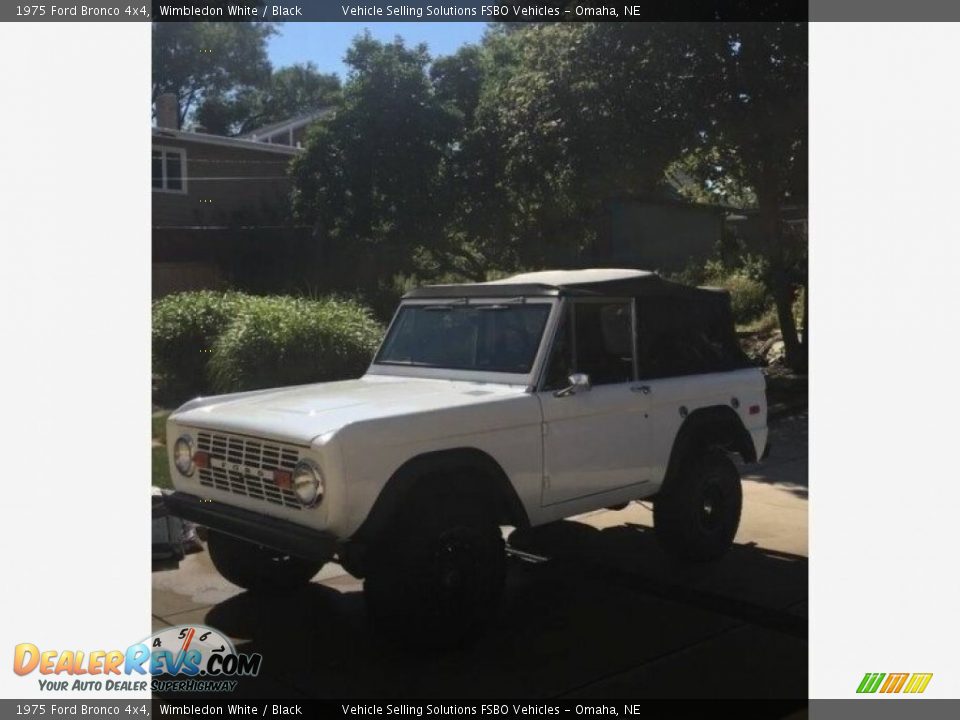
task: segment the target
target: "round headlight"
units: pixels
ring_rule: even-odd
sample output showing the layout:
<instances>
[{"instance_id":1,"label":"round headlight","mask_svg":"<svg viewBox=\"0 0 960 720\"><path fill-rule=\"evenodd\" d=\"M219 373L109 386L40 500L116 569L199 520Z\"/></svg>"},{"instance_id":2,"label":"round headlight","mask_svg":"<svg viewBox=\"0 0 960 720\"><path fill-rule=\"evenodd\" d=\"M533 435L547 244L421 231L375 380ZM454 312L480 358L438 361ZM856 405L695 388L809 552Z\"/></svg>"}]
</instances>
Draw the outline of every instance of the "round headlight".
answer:
<instances>
[{"instance_id":1,"label":"round headlight","mask_svg":"<svg viewBox=\"0 0 960 720\"><path fill-rule=\"evenodd\" d=\"M302 505L306 507L314 506L322 500L323 494L322 477L318 467L310 461L302 460L295 467L292 479L292 488Z\"/></svg>"},{"instance_id":2,"label":"round headlight","mask_svg":"<svg viewBox=\"0 0 960 720\"><path fill-rule=\"evenodd\" d=\"M177 469L183 476L189 476L193 474L195 468L193 460L193 445L192 438L188 435L184 435L176 440L174 447L174 462Z\"/></svg>"}]
</instances>

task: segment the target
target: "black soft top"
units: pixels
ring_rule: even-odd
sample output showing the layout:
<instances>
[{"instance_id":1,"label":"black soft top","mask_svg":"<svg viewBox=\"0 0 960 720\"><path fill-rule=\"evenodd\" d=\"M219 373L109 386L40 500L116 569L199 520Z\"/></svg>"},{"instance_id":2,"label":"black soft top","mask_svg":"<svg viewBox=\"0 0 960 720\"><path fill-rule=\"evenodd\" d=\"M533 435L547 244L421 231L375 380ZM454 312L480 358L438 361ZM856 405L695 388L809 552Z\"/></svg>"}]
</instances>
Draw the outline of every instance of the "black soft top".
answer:
<instances>
[{"instance_id":1,"label":"black soft top","mask_svg":"<svg viewBox=\"0 0 960 720\"><path fill-rule=\"evenodd\" d=\"M726 300L726 290L693 287L665 280L655 273L637 270L613 269L589 269L580 270L544 271L517 275L492 282L461 284L429 285L414 289L404 295L404 299L446 299L461 298L518 297L596 296L605 297L672 296L683 296L692 300L699 299L707 303L714 303L721 299Z\"/></svg>"}]
</instances>

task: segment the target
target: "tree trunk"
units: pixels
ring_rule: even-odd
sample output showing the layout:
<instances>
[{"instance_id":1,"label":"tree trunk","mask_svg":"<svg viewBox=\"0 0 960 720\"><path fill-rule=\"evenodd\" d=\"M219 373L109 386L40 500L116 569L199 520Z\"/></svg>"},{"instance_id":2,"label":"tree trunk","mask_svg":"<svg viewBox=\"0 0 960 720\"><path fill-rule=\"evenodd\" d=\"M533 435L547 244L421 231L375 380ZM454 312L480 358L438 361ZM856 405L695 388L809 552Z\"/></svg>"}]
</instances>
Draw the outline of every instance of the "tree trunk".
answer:
<instances>
[{"instance_id":1,"label":"tree trunk","mask_svg":"<svg viewBox=\"0 0 960 720\"><path fill-rule=\"evenodd\" d=\"M806 359L808 358L809 348L809 297L810 293L809 288L809 278L803 287L804 299L802 325L802 344Z\"/></svg>"},{"instance_id":2,"label":"tree trunk","mask_svg":"<svg viewBox=\"0 0 960 720\"><path fill-rule=\"evenodd\" d=\"M795 298L794 289L788 278L784 268L775 269L771 268L772 292L774 299L781 332L785 347L786 363L791 369L797 372L806 372L806 353L805 342L801 344L793 312L793 303Z\"/></svg>"},{"instance_id":3,"label":"tree trunk","mask_svg":"<svg viewBox=\"0 0 960 720\"><path fill-rule=\"evenodd\" d=\"M759 208L763 232L766 239L767 255L770 266L768 284L775 303L778 319L785 348L785 359L788 366L796 372L806 372L806 332L804 336L804 343L800 342L793 313L794 289L787 270L780 217L779 196L775 189L779 186L771 174L765 173L764 184L765 191L758 193Z\"/></svg>"}]
</instances>

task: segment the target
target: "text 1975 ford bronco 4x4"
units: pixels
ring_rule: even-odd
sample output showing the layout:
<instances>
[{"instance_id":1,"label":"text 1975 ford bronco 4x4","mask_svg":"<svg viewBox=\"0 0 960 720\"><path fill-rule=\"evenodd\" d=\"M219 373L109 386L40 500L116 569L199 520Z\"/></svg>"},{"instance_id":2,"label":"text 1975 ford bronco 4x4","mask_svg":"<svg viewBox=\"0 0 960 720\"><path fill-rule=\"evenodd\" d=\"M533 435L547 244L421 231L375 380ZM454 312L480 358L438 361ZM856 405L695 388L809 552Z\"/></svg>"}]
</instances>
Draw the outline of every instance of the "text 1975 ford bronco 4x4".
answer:
<instances>
[{"instance_id":1,"label":"text 1975 ford bronco 4x4","mask_svg":"<svg viewBox=\"0 0 960 720\"><path fill-rule=\"evenodd\" d=\"M501 526L528 528L584 512L643 499L653 501L655 531L669 555L691 561L713 560L729 548L738 528L742 499L739 473L728 452L753 462L763 454L767 441L765 379L740 353L726 292L678 285L643 271L606 269L531 273L487 283L423 287L406 294L367 373L360 379L202 398L184 404L168 420L169 455L175 491L166 498L173 513L209 528L208 547L213 563L228 581L252 590L275 590L307 583L332 558L364 581L368 610L377 624L419 638L455 643L476 632L497 606L506 570Z\"/></svg>"}]
</instances>

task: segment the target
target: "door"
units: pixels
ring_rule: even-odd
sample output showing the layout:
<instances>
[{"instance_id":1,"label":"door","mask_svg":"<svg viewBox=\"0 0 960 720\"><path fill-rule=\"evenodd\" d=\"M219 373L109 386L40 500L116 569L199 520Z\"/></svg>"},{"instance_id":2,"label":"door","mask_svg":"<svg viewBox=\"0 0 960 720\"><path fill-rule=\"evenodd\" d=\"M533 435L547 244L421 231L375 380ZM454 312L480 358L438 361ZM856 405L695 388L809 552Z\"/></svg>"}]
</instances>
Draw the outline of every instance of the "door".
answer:
<instances>
[{"instance_id":1,"label":"door","mask_svg":"<svg viewBox=\"0 0 960 720\"><path fill-rule=\"evenodd\" d=\"M645 417L649 398L635 382L635 353L633 304L631 300L569 300L556 335L539 395L543 416L543 505L550 505L593 495L649 481L646 456L648 428ZM589 377L591 387L568 392L569 375L581 372Z\"/></svg>"}]
</instances>

